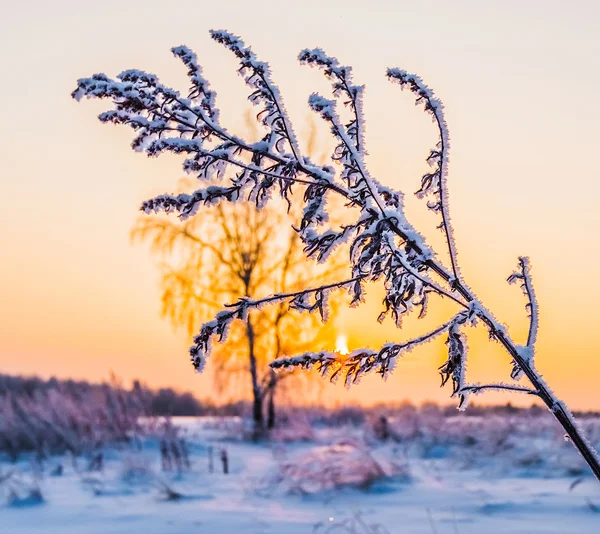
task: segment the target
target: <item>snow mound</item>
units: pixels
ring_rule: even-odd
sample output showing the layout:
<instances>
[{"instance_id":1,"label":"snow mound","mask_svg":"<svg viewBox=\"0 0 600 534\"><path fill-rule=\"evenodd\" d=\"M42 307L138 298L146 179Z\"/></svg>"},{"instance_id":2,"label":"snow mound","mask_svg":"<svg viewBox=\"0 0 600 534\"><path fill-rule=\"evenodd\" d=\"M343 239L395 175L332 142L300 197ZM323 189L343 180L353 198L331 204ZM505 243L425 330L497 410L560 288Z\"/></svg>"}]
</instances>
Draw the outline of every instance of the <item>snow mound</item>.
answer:
<instances>
[{"instance_id":1,"label":"snow mound","mask_svg":"<svg viewBox=\"0 0 600 534\"><path fill-rule=\"evenodd\" d=\"M289 493L313 494L344 487L367 488L377 481L390 476L402 474L407 475L406 470L390 462L378 461L363 444L351 442L341 442L330 445L314 447L308 451L293 458L281 461L279 467L278 479L279 487Z\"/></svg>"}]
</instances>

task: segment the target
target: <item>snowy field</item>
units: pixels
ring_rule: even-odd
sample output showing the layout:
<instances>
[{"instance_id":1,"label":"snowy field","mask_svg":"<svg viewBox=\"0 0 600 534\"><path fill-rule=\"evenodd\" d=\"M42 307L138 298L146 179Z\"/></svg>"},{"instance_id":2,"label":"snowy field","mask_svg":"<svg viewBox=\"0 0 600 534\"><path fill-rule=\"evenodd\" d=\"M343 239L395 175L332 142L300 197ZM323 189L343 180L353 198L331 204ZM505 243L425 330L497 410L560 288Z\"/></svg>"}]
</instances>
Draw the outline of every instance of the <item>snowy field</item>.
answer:
<instances>
[{"instance_id":1,"label":"snowy field","mask_svg":"<svg viewBox=\"0 0 600 534\"><path fill-rule=\"evenodd\" d=\"M243 423L237 419L175 419L178 428L177 443L185 443L185 455L166 455L160 437L144 436L139 443L104 449L101 466L81 457L76 462L69 456L52 457L40 463L24 455L13 465L5 457L0 465L0 533L182 533L307 534L318 532L463 534L498 533L600 533L600 484L590 476L550 420L528 416L442 417L444 416L391 418L382 430L380 421L357 424L328 425L301 418L276 432L271 440L258 443L243 439ZM599 420L584 420L590 435L598 437ZM229 473L223 474L222 451L226 450Z\"/></svg>"}]
</instances>

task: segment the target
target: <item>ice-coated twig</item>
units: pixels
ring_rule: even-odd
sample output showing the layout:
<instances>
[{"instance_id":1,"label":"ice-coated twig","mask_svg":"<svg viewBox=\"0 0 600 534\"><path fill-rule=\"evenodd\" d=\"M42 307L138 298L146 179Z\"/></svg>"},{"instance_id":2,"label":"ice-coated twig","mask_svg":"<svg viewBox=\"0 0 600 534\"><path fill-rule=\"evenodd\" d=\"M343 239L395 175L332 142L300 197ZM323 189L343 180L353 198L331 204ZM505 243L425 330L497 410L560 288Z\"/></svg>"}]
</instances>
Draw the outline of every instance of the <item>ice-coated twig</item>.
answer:
<instances>
[{"instance_id":1,"label":"ice-coated twig","mask_svg":"<svg viewBox=\"0 0 600 534\"><path fill-rule=\"evenodd\" d=\"M415 278L419 280L425 285L430 287L435 293L448 298L464 308L470 307L458 297L455 296L450 293L430 279L422 275L411 266L405 252L399 249L393 245L388 236L388 240L390 251L406 270L412 274Z\"/></svg>"},{"instance_id":2,"label":"ice-coated twig","mask_svg":"<svg viewBox=\"0 0 600 534\"><path fill-rule=\"evenodd\" d=\"M240 61L241 66L239 72L246 82L254 91L248 99L255 105L263 104L264 108L259 114L262 118L263 125L270 128L271 132L288 142L295 160L302 161L301 155L296 137L286 111L278 88L271 79L268 63L260 62L250 48L246 46L240 38L224 30L211 30L210 34L213 39L233 52ZM280 139L270 139L277 149Z\"/></svg>"},{"instance_id":3,"label":"ice-coated twig","mask_svg":"<svg viewBox=\"0 0 600 534\"><path fill-rule=\"evenodd\" d=\"M201 108L212 121L218 121L219 114L215 104L216 93L211 90L208 81L203 77L202 69L197 60L196 54L186 46L172 47L172 53L181 59L184 65L188 67L188 76L193 87L187 97L193 102L197 99Z\"/></svg>"},{"instance_id":4,"label":"ice-coated twig","mask_svg":"<svg viewBox=\"0 0 600 534\"><path fill-rule=\"evenodd\" d=\"M423 237L408 223L403 210L402 196L388 188L381 185L370 175L364 161L364 154L358 150L349 136L348 131L342 124L336 109L335 102L325 98L315 93L309 97L309 107L330 124L332 134L340 141L331 157L335 161L339 161L343 167L341 177L350 192L354 193L363 203L365 208L371 210L375 209L379 211L379 217L389 223L391 229L399 235L409 237L415 251L427 250Z\"/></svg>"},{"instance_id":5,"label":"ice-coated twig","mask_svg":"<svg viewBox=\"0 0 600 534\"><path fill-rule=\"evenodd\" d=\"M357 86L352 83L351 71L351 67L345 66L341 66L336 58L328 56L321 48L316 48L311 50L305 49L299 54L298 58L301 63L321 68L332 83L334 97L343 97L348 99L344 103L350 107L353 113L353 119L345 127L348 136L353 142L355 147L359 154L364 154L364 133L365 129L362 111L362 102L364 90L364 86Z\"/></svg>"},{"instance_id":6,"label":"ice-coated twig","mask_svg":"<svg viewBox=\"0 0 600 534\"><path fill-rule=\"evenodd\" d=\"M463 386L465 378L466 356L466 343L464 335L460 331L460 327L466 320L468 316L462 315L452 320L448 329L448 337L446 341L448 348L448 356L447 360L439 369L442 381L440 385L444 386L452 378L452 396L457 395Z\"/></svg>"},{"instance_id":7,"label":"ice-coated twig","mask_svg":"<svg viewBox=\"0 0 600 534\"><path fill-rule=\"evenodd\" d=\"M538 396L538 391L534 389L530 388L501 383L493 383L489 384L470 384L461 386L456 392L456 394L459 398L459 410L464 410L467 408L469 401L471 395L476 395L488 390L493 391L506 391L514 393L523 393Z\"/></svg>"},{"instance_id":8,"label":"ice-coated twig","mask_svg":"<svg viewBox=\"0 0 600 534\"><path fill-rule=\"evenodd\" d=\"M528 257L522 256L518 258L519 264L519 271L511 274L507 280L509 284L515 283L520 280L520 286L527 299L526 308L530 322L527 341L527 347L534 347L537 337L539 318L538 305L531 277L531 272L530 261Z\"/></svg>"},{"instance_id":9,"label":"ice-coated twig","mask_svg":"<svg viewBox=\"0 0 600 534\"><path fill-rule=\"evenodd\" d=\"M339 65L337 59L327 56L322 49L301 51L299 58L301 62L321 67L332 82L334 96L349 98L343 103L350 106L354 112L354 118L348 125L343 125L336 110L335 102L316 94L310 95L308 106L330 124L332 134L339 142L335 149L332 159L342 164L341 178L345 183L350 191L355 193L362 201L366 209L378 209L380 218L388 223L390 229L404 240L419 255L423 255L423 259L430 259L429 251L422 236L411 226L404 215L402 194L382 185L369 173L364 160L364 122L362 114L362 98L364 87L353 85L351 81L351 69Z\"/></svg>"},{"instance_id":10,"label":"ice-coated twig","mask_svg":"<svg viewBox=\"0 0 600 534\"><path fill-rule=\"evenodd\" d=\"M217 337L220 342L226 338L231 323L235 320L244 320L251 309L259 309L264 306L282 302L288 302L290 308L299 311L318 312L324 322L327 318L327 297L329 292L347 287L352 288L366 279L377 279L384 271L380 271L320 286L287 293L277 293L261 299L240 298L236 303L226 305L226 309L217 314L215 319L202 325L199 334L194 337L194 343L189 350L191 360L195 369L201 371L204 367L211 350L213 338Z\"/></svg>"},{"instance_id":11,"label":"ice-coated twig","mask_svg":"<svg viewBox=\"0 0 600 534\"><path fill-rule=\"evenodd\" d=\"M538 396L538 391L534 389L525 387L510 385L512 384L498 383L492 383L488 384L471 384L463 386L458 393L469 392L477 394L485 390L519 392Z\"/></svg>"},{"instance_id":12,"label":"ice-coated twig","mask_svg":"<svg viewBox=\"0 0 600 534\"><path fill-rule=\"evenodd\" d=\"M300 61L320 67L333 84L334 97L350 107L354 117L345 125L337 114L335 102L313 94L308 103L329 125L337 145L331 159L341 166L318 166L302 155L279 91L272 81L268 67L239 38L224 31L214 31L211 36L234 53L240 62L240 74L252 91L248 99L261 108L257 118L268 131L258 143L249 143L220 126L214 92L210 89L193 52L182 45L172 51L187 66L191 87L187 97L161 84L155 75L136 70L124 71L113 80L101 73L79 80L72 97L110 99L114 108L99 115L100 121L128 125L137 133L131 147L152 156L167 152L187 155L183 168L207 184L191 194L162 195L143 204L144 211L178 211L183 218L194 215L203 204L252 200L261 210L275 191L289 203L292 196L300 196L303 207L301 220L294 226L303 242L306 257L325 262L333 250L343 243L349 243L350 279L292 294L276 295L257 301L243 300L217 314L215 319L202 327L190 351L195 369L202 370L213 339L223 340L232 321L246 318L250 309L286 299L294 308L326 315L326 294L340 287L348 288L354 306L363 301L363 284L367 281L382 281L385 293L381 320L389 313L400 326L402 317L414 310L424 314L430 292L450 299L463 310L427 336L447 331L448 359L440 369L443 384L452 382L453 393L464 407L469 393L491 389L535 393L550 410L600 481L600 460L566 406L559 400L532 363L538 327L538 310L527 258L519 258L520 271L510 276L509 281L521 280L531 321L526 347L516 343L461 278L448 210L447 179L449 136L441 102L419 77L398 69L388 69L388 78L413 92L437 124L440 144L427 157L434 170L422 177L418 196L434 195L428 207L441 214L452 266L448 271L403 214L402 192L385 187L369 174L364 155L364 122L361 105L364 88L353 84L350 70L318 49L302 51ZM478 320L487 328L491 339L500 342L514 362L513 378L523 373L531 383L533 389L497 384L465 384L466 343L462 330L464 323ZM415 345L419 338L407 344L387 344L378 352L363 349L339 364L346 372L346 383L371 370L386 375L399 353ZM339 195L347 207L350 222L338 227L330 224L328 196ZM323 352L286 361L291 365L335 365L331 353Z\"/></svg>"},{"instance_id":13,"label":"ice-coated twig","mask_svg":"<svg viewBox=\"0 0 600 534\"><path fill-rule=\"evenodd\" d=\"M375 372L385 378L393 371L398 357L420 345L429 341L451 328L458 322L465 322L468 317L468 312L461 312L450 320L433 330L423 335L403 343L387 343L378 351L363 348L356 350L345 356L327 351L322 351L315 353L311 352L296 356L277 359L269 365L275 369L286 369L296 367L307 369L314 367L324 376L329 375L332 382L336 380L340 375L344 375L344 382L346 386L357 383L364 374L371 372Z\"/></svg>"},{"instance_id":14,"label":"ice-coated twig","mask_svg":"<svg viewBox=\"0 0 600 534\"><path fill-rule=\"evenodd\" d=\"M420 189L416 193L421 199L431 192L434 196L435 202L427 204L430 210L441 213L442 222L440 226L444 231L447 241L454 279L458 281L459 277L456 248L448 208L447 187L446 183L447 179L448 154L450 145L450 140L448 128L444 115L444 107L442 103L420 77L397 68L390 68L387 72L387 78L400 85L402 89L407 88L417 96L416 103L423 103L426 111L431 114L437 125L440 137L438 147L430 152L427 161L430 165L435 166L434 171L426 174L422 177Z\"/></svg>"},{"instance_id":15,"label":"ice-coated twig","mask_svg":"<svg viewBox=\"0 0 600 534\"><path fill-rule=\"evenodd\" d=\"M529 320L529 327L526 347L516 347L523 359L527 361L530 366L534 367L534 357L538 326L538 306L531 278L529 257L518 257L518 263L519 270L512 273L507 280L509 284L511 284L519 282L522 290L527 299L526 304L526 309ZM513 369L510 376L515 380L519 380L523 373L523 370L516 360L513 360Z\"/></svg>"}]
</instances>

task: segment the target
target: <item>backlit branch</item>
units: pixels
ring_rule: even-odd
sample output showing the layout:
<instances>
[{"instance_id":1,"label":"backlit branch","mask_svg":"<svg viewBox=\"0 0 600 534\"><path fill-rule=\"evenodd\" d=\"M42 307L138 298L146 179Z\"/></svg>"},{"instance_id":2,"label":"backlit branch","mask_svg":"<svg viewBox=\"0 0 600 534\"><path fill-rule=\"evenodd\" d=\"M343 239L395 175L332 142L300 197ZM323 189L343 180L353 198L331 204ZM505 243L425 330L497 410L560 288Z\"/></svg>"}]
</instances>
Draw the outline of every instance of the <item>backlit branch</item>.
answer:
<instances>
[{"instance_id":1,"label":"backlit branch","mask_svg":"<svg viewBox=\"0 0 600 534\"><path fill-rule=\"evenodd\" d=\"M322 351L315 353L308 353L291 357L281 358L271 363L271 367L278 369L287 369L297 367L308 369L315 367L323 376L329 376L332 383L343 374L346 387L356 383L360 380L361 376L370 372L375 372L385 378L392 372L399 356L429 341L452 328L456 322L465 322L469 315L465 312L461 312L447 322L428 333L403 343L387 343L378 351L367 349L358 349L345 356L327 351Z\"/></svg>"},{"instance_id":2,"label":"backlit branch","mask_svg":"<svg viewBox=\"0 0 600 534\"><path fill-rule=\"evenodd\" d=\"M249 143L222 128L212 92L192 51L180 46L172 51L187 66L191 87L187 97L161 84L156 76L136 70L123 71L114 81L101 73L80 80L72 96L78 100L84 97L111 100L113 108L98 117L104 122L129 125L136 133L132 148L152 156L165 152L187 155L183 169L206 183L192 194L162 195L143 204L144 211L176 211L184 218L194 215L203 204L236 203L251 199L259 210L276 192L290 204L292 197L299 198L303 211L294 227L303 243L306 257L323 263L335 248L347 243L351 279L298 292L274 295L261 300L242 299L202 327L190 351L195 368L201 371L214 339L223 340L232 321L247 318L249 309L285 301L293 308L326 315L327 292L343 287L349 288L353 306L362 303L365 281L382 282L385 293L380 321L390 314L399 327L403 317L415 309L424 314L430 293L450 299L462 309L448 322L431 332L431 336L447 331L448 358L440 368L443 384L452 383L452 395L460 397L460 407L466 406L468 394L493 389L536 394L554 415L595 474L600 480L600 460L577 426L572 415L549 387L533 365L533 351L538 331L538 310L527 258L519 258L519 271L509 277L509 282L521 281L531 322L526 346L518 345L460 277L456 248L449 216L447 183L449 136L441 102L419 77L398 69L388 69L387 78L410 90L437 124L440 141L427 157L433 171L422 176L418 197L433 197L427 207L440 214L452 266L447 270L405 216L401 192L385 187L369 174L364 151L363 87L352 84L351 70L319 49L302 51L299 61L320 67L333 85L333 96L349 108L352 118L345 125L336 109L336 102L314 93L309 99L309 106L325 120L337 145L331 158L339 167L316 165L302 155L282 99L268 68L239 38L224 31L212 31L212 38L233 52L240 62L239 72L251 90L249 100L260 108L257 118L268 131L258 143ZM465 380L467 347L463 329L467 321L480 321L488 329L490 338L500 342L513 361L513 379L525 375L533 389L497 384L467 384ZM419 338L407 344L386 344L380 351L360 350L342 362L327 351L284 360L289 365L316 366L346 374L346 383L354 382L361 374L374 371L386 376L400 353L418 344ZM337 194L348 209L342 226L331 223L329 198Z\"/></svg>"},{"instance_id":3,"label":"backlit branch","mask_svg":"<svg viewBox=\"0 0 600 534\"><path fill-rule=\"evenodd\" d=\"M525 257L519 257L519 270L511 274L507 280L509 284L519 283L522 290L527 299L526 304L526 309L529 320L529 327L526 347L520 347L519 351L524 359L528 362L530 366L535 365L533 361L539 321L538 314L538 306L531 278L530 269L529 258ZM511 375L512 378L518 380L522 375L522 367L513 359L513 369Z\"/></svg>"},{"instance_id":4,"label":"backlit branch","mask_svg":"<svg viewBox=\"0 0 600 534\"><path fill-rule=\"evenodd\" d=\"M428 208L441 214L442 221L439 227L444 231L447 241L452 266L452 270L455 280L459 279L456 248L448 210L447 188L446 184L448 160L448 154L450 143L448 128L444 117L443 104L419 76L410 74L403 70L396 68L387 70L388 79L399 84L403 89L407 88L417 96L416 104L423 103L426 112L430 114L436 123L439 133L439 140L437 148L431 151L426 161L434 168L433 172L425 174L421 180L421 186L416 194L420 199L431 193L435 200L427 204Z\"/></svg>"},{"instance_id":5,"label":"backlit branch","mask_svg":"<svg viewBox=\"0 0 600 534\"><path fill-rule=\"evenodd\" d=\"M282 140L287 141L296 161L302 160L296 137L281 98L279 90L271 79L268 63L260 62L250 48L246 47L244 43L240 38L225 31L211 31L210 33L213 39L233 52L240 61L240 67L239 72L248 86L254 90L249 99L254 105L261 105L263 109L259 113L263 125L269 129L269 133L264 140L268 142L270 146L283 153Z\"/></svg>"},{"instance_id":6,"label":"backlit branch","mask_svg":"<svg viewBox=\"0 0 600 534\"><path fill-rule=\"evenodd\" d=\"M467 392L475 394L480 393L486 390L499 391L504 391L524 393L531 395L538 395L538 391L533 389L524 387L516 386L508 384L500 383L493 383L491 384L471 384L463 386L459 391L459 393L465 393Z\"/></svg>"},{"instance_id":7,"label":"backlit branch","mask_svg":"<svg viewBox=\"0 0 600 534\"><path fill-rule=\"evenodd\" d=\"M294 292L277 293L261 299L240 298L235 304L226 305L227 309L220 312L216 315L215 319L202 325L199 334L194 337L194 344L190 349L190 356L195 369L200 371L204 368L214 337L220 342L225 341L231 323L235 320L245 320L252 309L259 309L265 306L283 302L287 302L290 309L312 313L317 311L325 322L327 318L327 297L329 292L347 287L356 299L356 294L361 292L361 283L369 277L365 275L345 280L323 285ZM370 279L376 279L382 273L370 273Z\"/></svg>"},{"instance_id":8,"label":"backlit branch","mask_svg":"<svg viewBox=\"0 0 600 534\"><path fill-rule=\"evenodd\" d=\"M527 342L527 347L534 347L537 337L539 318L538 305L531 278L530 265L528 257L519 257L519 271L511 274L507 280L510 284L520 282L520 287L527 298L526 309L530 321Z\"/></svg>"},{"instance_id":9,"label":"backlit branch","mask_svg":"<svg viewBox=\"0 0 600 534\"><path fill-rule=\"evenodd\" d=\"M344 104L352 110L353 116L352 120L344 126L348 136L352 141L356 149L360 154L364 154L364 118L362 114L362 101L364 90L364 86L357 86L352 83L351 72L351 67L340 65L337 59L329 56L320 48L316 48L311 50L305 49L299 54L298 58L301 63L321 68L332 84L333 90L333 96L344 98Z\"/></svg>"}]
</instances>

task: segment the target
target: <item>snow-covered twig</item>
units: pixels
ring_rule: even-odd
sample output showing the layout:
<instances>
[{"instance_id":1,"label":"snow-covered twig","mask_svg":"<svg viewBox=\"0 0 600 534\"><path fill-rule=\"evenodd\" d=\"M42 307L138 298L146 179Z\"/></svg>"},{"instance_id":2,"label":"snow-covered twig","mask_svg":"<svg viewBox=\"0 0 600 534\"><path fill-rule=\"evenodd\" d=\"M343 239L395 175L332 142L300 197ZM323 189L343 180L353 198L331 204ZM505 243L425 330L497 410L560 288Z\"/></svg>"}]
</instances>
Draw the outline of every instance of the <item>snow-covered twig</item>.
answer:
<instances>
[{"instance_id":1,"label":"snow-covered twig","mask_svg":"<svg viewBox=\"0 0 600 534\"><path fill-rule=\"evenodd\" d=\"M492 384L472 384L463 386L460 390L460 392L468 392L477 393L481 392L485 390L502 391L518 392L525 393L532 395L538 395L538 391L531 388L516 386L510 384L498 383L494 383Z\"/></svg>"},{"instance_id":2,"label":"snow-covered twig","mask_svg":"<svg viewBox=\"0 0 600 534\"><path fill-rule=\"evenodd\" d=\"M421 187L416 193L419 198L423 198L430 193L434 195L435 201L427 204L430 210L441 213L442 222L439 228L443 229L446 237L451 261L453 276L455 280L459 280L459 274L456 248L448 208L447 187L446 183L448 171L448 154L450 143L448 128L444 115L444 107L442 103L420 77L397 68L392 68L387 71L388 79L399 84L403 88L407 88L417 96L416 103L424 103L425 111L431 114L437 125L440 137L438 147L430 152L426 162L435 167L433 173L426 173L421 179Z\"/></svg>"},{"instance_id":3,"label":"snow-covered twig","mask_svg":"<svg viewBox=\"0 0 600 534\"><path fill-rule=\"evenodd\" d=\"M283 138L288 142L295 160L299 161L302 159L295 134L281 98L279 90L270 78L270 70L268 64L260 61L252 51L240 38L224 30L211 30L210 34L213 39L233 52L240 61L241 66L239 71L247 85L255 90L248 99L255 105L264 105L263 109L259 114L262 118L263 125L270 129L270 137L269 142L276 147Z\"/></svg>"},{"instance_id":4,"label":"snow-covered twig","mask_svg":"<svg viewBox=\"0 0 600 534\"><path fill-rule=\"evenodd\" d=\"M287 300L294 308L326 315L326 298L328 291L347 286L354 306L363 301L363 284L367 281L383 281L385 296L380 321L389 313L400 327L402 317L416 309L424 314L429 293L449 298L463 309L452 320L432 332L437 334L447 330L448 359L440 369L443 384L451 382L462 407L469 393L491 389L528 392L534 391L555 416L599 480L600 460L569 412L535 369L532 356L538 328L538 311L527 258L520 258L520 272L513 274L509 281L522 280L531 319L527 346L517 345L461 277L448 209L447 177L449 137L441 102L419 77L398 69L388 69L388 78L413 92L437 124L440 136L438 147L430 152L428 161L435 169L421 178L420 197L434 195L428 208L440 213L450 256L451 270L447 269L405 217L401 192L385 187L369 174L364 151L364 123L361 106L364 88L353 84L350 70L318 48L300 53L301 62L320 67L332 83L334 101L313 93L308 105L326 121L337 144L331 158L339 167L337 174L333 166L317 166L301 153L291 123L269 69L239 38L224 31L212 31L212 38L233 52L240 61L240 74L252 91L248 99L261 108L257 118L268 131L258 143L249 143L230 133L219 124L214 95L202 75L194 54L183 46L172 50L187 66L191 87L188 98L161 84L156 76L136 70L124 71L114 81L102 74L79 80L73 98L102 98L111 100L115 108L100 115L100 121L129 125L137 134L131 146L152 156L167 152L188 155L183 168L207 184L190 195L162 195L143 204L144 211L178 211L184 218L195 214L203 203L254 201L260 210L276 192L290 204L292 196L301 200L304 210L295 228L303 242L306 257L325 262L334 248L348 242L351 278L293 294L274 295L258 301L243 300L217 314L214 320L204 325L190 350L195 369L202 370L214 337L223 340L232 321L246 318L249 310L264 305ZM480 321L506 350L514 362L513 378L523 373L534 389L489 384L482 386L465 384L466 341L462 330L467 321ZM372 370L386 376L399 353L414 346L391 343L379 351L359 350L339 365L345 370L347 383ZM345 203L351 223L337 226L330 222L328 199L337 194ZM288 365L332 367L336 361L328 352L286 360ZM336 111L336 100L340 100L351 109L352 119L345 125Z\"/></svg>"},{"instance_id":5,"label":"snow-covered twig","mask_svg":"<svg viewBox=\"0 0 600 534\"><path fill-rule=\"evenodd\" d=\"M202 325L199 334L194 337L194 344L190 349L190 355L195 369L201 371L204 367L214 337L218 337L220 341L224 340L231 324L234 320L245 320L250 309L259 309L263 306L283 302L288 302L289 307L294 310L312 312L318 311L323 321L327 320L327 297L329 292L350 286L352 292L360 292L360 286L366 278L377 279L384 271L375 271L367 275L357 276L349 279L302 290L294 292L282 293L277 293L261 299L240 298L235 304L225 305L226 309L217 314L214 320Z\"/></svg>"},{"instance_id":6,"label":"snow-covered twig","mask_svg":"<svg viewBox=\"0 0 600 534\"><path fill-rule=\"evenodd\" d=\"M364 90L364 86L357 86L352 83L351 74L351 67L340 65L337 59L329 56L320 48L316 48L311 50L306 49L301 52L298 57L299 61L304 64L313 65L323 69L327 77L332 81L333 93L336 98L342 96L348 99L345 103L352 109L353 115L353 119L345 127L348 137L352 140L357 151L362 154L364 153L364 118L362 114L362 99Z\"/></svg>"},{"instance_id":7,"label":"snow-covered twig","mask_svg":"<svg viewBox=\"0 0 600 534\"><path fill-rule=\"evenodd\" d=\"M523 359L527 361L528 365L533 368L534 364L535 343L537 338L537 333L539 321L538 316L538 306L532 283L530 271L529 258L525 257L519 257L519 270L512 273L507 280L509 284L520 282L520 286L527 299L526 305L526 309L529 320L529 328L526 346L517 348ZM515 380L519 380L523 373L523 369L517 360L513 360L513 369L510 376Z\"/></svg>"},{"instance_id":8,"label":"snow-covered twig","mask_svg":"<svg viewBox=\"0 0 600 534\"><path fill-rule=\"evenodd\" d=\"M538 305L531 278L529 257L522 257L519 257L519 272L514 272L508 277L507 281L511 284L521 280L521 288L527 299L526 308L530 322L527 343L527 347L534 347L537 337L539 320Z\"/></svg>"},{"instance_id":9,"label":"snow-covered twig","mask_svg":"<svg viewBox=\"0 0 600 534\"><path fill-rule=\"evenodd\" d=\"M307 369L314 367L324 376L329 375L332 382L336 380L339 375L344 375L344 383L348 386L359 381L362 375L371 372L375 372L385 378L391 373L399 356L451 329L457 324L465 322L468 317L468 312L461 312L447 322L425 334L403 343L387 343L378 351L367 349L358 349L345 356L324 350L317 353L308 353L291 357L281 358L273 362L271 366L276 369L286 369L296 367Z\"/></svg>"}]
</instances>

